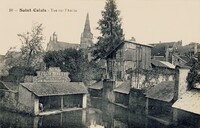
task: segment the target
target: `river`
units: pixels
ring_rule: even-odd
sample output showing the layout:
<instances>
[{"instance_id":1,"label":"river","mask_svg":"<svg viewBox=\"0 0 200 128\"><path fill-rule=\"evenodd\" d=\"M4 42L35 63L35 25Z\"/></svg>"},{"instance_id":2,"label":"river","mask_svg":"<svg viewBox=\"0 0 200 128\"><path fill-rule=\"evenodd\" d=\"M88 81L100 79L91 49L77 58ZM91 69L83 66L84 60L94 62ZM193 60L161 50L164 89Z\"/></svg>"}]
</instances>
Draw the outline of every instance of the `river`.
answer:
<instances>
[{"instance_id":1,"label":"river","mask_svg":"<svg viewBox=\"0 0 200 128\"><path fill-rule=\"evenodd\" d=\"M181 125L175 126L163 123L159 123L159 122L148 118L145 116L141 115L137 115L133 113L131 113L126 109L107 102L105 102L100 99L92 98L90 104L88 108L84 110L79 110L75 111L65 112L58 114L46 116L34 117L33 116L16 113L8 112L10 111L0 110L0 128L162 128L173 128L177 127L182 128L194 128L191 126Z\"/></svg>"}]
</instances>

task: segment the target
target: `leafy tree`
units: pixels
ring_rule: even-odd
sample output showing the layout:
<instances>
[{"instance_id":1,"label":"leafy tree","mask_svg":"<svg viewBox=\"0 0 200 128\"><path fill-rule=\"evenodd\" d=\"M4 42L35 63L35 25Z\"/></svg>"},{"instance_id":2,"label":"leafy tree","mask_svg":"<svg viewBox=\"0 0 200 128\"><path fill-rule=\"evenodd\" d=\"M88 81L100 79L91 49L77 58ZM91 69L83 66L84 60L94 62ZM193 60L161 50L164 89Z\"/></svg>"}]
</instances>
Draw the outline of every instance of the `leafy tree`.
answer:
<instances>
[{"instance_id":1,"label":"leafy tree","mask_svg":"<svg viewBox=\"0 0 200 128\"><path fill-rule=\"evenodd\" d=\"M19 34L17 34L22 44L20 51L16 51L15 47L11 47L6 54L5 58L6 60L6 65L11 68L11 67L18 66L25 66L23 67L30 66L35 68L35 69L39 68L40 64L41 64L43 59L42 59L44 52L44 50L42 46L43 40L44 38L42 33L43 29L42 24L34 24L31 31L29 33L29 31L25 33Z\"/></svg>"},{"instance_id":2,"label":"leafy tree","mask_svg":"<svg viewBox=\"0 0 200 128\"><path fill-rule=\"evenodd\" d=\"M16 50L14 47L9 49L5 56L6 69L8 70L9 74L8 76L3 78L4 79L7 81L18 82L24 81L23 80L24 76L28 74L26 73L29 72L24 70L30 70L31 72L41 69L43 65L44 67L43 57L44 51L42 46L43 40L44 38L42 33L43 29L42 24L34 24L30 32L29 31L21 34L17 34L22 44L20 51L16 51Z\"/></svg>"},{"instance_id":3,"label":"leafy tree","mask_svg":"<svg viewBox=\"0 0 200 128\"><path fill-rule=\"evenodd\" d=\"M188 85L188 89L190 89L194 88L194 87L196 83L200 83L200 75L198 74L198 70L200 67L199 68L200 63L199 65L200 62L196 61L198 60L192 59L192 67L189 72L187 78Z\"/></svg>"},{"instance_id":4,"label":"leafy tree","mask_svg":"<svg viewBox=\"0 0 200 128\"><path fill-rule=\"evenodd\" d=\"M70 73L69 76L72 82L73 81L81 81L86 83L95 78L95 74L97 74L97 69L95 66L94 62L89 62L88 59L85 58L82 50L78 50L70 48L71 49L67 49L60 51L50 51L45 54L44 58L44 62L45 62L47 67L60 67L61 70L66 72L66 71Z\"/></svg>"},{"instance_id":5,"label":"leafy tree","mask_svg":"<svg viewBox=\"0 0 200 128\"><path fill-rule=\"evenodd\" d=\"M100 19L98 23L99 25L100 26L96 28L99 30L100 30L101 36L98 37L98 41L96 45L95 44L95 49L93 53L94 55L95 56L101 58L105 56L107 52L108 52L114 48L120 43L124 40L124 36L122 27L121 26L121 18L119 18L120 11L118 9L117 11L117 6L115 2L115 0L107 0L106 3L104 10L102 12L102 19Z\"/></svg>"},{"instance_id":6,"label":"leafy tree","mask_svg":"<svg viewBox=\"0 0 200 128\"><path fill-rule=\"evenodd\" d=\"M43 28L42 24L37 24L33 26L31 31L26 33L18 34L18 36L20 39L22 43L21 52L21 58L24 62L24 66L29 65L35 67L33 66L38 66L38 62L39 64L42 59L41 58L43 51L44 51L42 46L43 40L44 38L42 33L43 29Z\"/></svg>"}]
</instances>

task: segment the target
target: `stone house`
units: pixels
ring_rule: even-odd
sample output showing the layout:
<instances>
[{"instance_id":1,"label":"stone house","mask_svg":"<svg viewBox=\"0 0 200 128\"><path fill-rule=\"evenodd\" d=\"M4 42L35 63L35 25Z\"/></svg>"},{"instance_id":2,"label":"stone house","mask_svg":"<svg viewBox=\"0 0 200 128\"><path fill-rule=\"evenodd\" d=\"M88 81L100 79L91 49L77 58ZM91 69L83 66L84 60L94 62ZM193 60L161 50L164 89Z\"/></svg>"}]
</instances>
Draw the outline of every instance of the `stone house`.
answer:
<instances>
[{"instance_id":1,"label":"stone house","mask_svg":"<svg viewBox=\"0 0 200 128\"><path fill-rule=\"evenodd\" d=\"M33 82L29 82L21 83L19 86L19 98L18 102L25 108L30 108L25 110L27 113L31 113L35 115L40 115L60 112L71 109L75 109L86 108L87 106L87 90L83 83L79 82L70 82L70 80L68 77L68 73L66 72L61 72L59 68L55 67L51 67L46 71L39 71L37 72L38 76L34 77L33 78ZM42 109L39 107L42 103Z\"/></svg>"}]
</instances>

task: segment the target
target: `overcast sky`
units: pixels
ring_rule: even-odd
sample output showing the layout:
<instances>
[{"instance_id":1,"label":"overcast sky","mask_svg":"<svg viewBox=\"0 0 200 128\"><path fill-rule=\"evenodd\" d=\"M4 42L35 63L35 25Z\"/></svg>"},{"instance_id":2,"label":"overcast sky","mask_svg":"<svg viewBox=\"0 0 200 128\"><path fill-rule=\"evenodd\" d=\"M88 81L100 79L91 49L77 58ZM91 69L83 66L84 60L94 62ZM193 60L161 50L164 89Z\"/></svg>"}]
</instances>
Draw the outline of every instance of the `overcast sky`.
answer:
<instances>
[{"instance_id":1,"label":"overcast sky","mask_svg":"<svg viewBox=\"0 0 200 128\"><path fill-rule=\"evenodd\" d=\"M94 41L96 41L96 37L99 35L99 31L95 29L98 25L97 23L101 16L101 12L104 8L105 0L14 0L1 0L0 9L0 13L1 17L0 22L0 33L1 37L0 48L0 54L5 54L10 47L17 46L19 47L21 44L17 36L18 33L22 33L30 30L34 22L35 23L42 23L45 28L43 33L45 37L44 44L45 48L49 39L53 32L56 32L58 36L58 40L71 43L80 43L80 37L83 30L84 25L87 12L89 12L91 30L94 36ZM200 0L117 0L118 9L121 11L120 17L122 18L122 26L124 30L125 37L127 40L134 36L137 42L146 44L160 42L158 41L165 42L182 40L183 44L187 44L191 42L200 42ZM72 9L72 12L52 12L51 9L64 10ZM33 12L33 8L40 9L46 9L48 12ZM32 9L32 12L19 12L19 9L26 9ZM13 12L9 12L9 8L10 9L18 10Z\"/></svg>"}]
</instances>

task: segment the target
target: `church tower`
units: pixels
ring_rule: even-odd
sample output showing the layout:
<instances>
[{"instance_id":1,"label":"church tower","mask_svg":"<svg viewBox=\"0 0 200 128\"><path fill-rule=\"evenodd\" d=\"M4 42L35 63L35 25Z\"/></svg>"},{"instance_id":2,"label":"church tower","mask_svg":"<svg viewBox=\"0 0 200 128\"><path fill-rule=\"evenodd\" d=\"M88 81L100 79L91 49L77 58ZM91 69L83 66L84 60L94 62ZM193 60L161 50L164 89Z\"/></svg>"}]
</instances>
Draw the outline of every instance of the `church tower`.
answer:
<instances>
[{"instance_id":1,"label":"church tower","mask_svg":"<svg viewBox=\"0 0 200 128\"><path fill-rule=\"evenodd\" d=\"M83 33L81 35L80 48L83 49L87 49L87 48L92 46L93 42L92 40L93 38L93 34L91 33L90 24L89 18L89 14L87 13L85 24Z\"/></svg>"}]
</instances>

